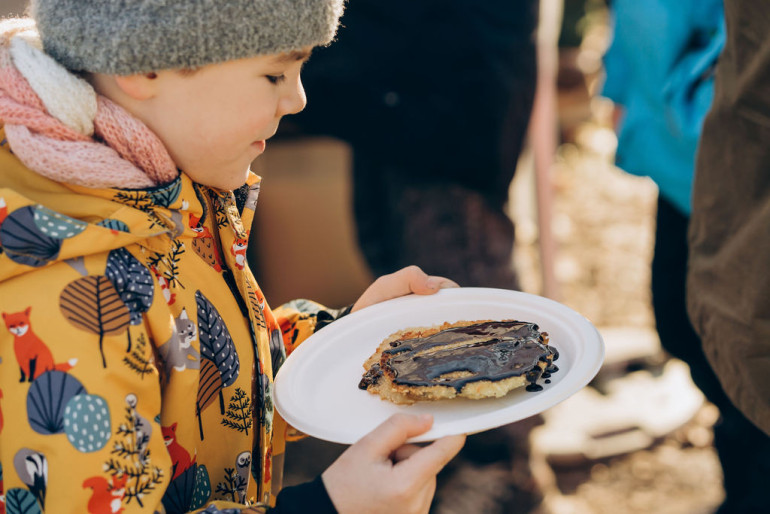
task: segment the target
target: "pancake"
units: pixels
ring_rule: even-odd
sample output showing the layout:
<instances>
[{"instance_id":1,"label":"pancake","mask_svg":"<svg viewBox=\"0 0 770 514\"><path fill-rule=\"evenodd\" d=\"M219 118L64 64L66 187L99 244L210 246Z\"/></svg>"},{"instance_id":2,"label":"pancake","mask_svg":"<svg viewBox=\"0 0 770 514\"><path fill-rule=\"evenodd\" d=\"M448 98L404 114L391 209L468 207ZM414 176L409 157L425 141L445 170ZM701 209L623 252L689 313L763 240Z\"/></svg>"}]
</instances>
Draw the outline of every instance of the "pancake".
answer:
<instances>
[{"instance_id":1,"label":"pancake","mask_svg":"<svg viewBox=\"0 0 770 514\"><path fill-rule=\"evenodd\" d=\"M549 344L548 334L540 331L536 324L522 321L510 320L495 320L446 322L440 326L408 328L392 334L381 343L376 351L364 364L365 372L358 387L394 403L409 404L419 401L431 401L461 397L475 399L504 396L511 390L525 386L528 391L540 391L543 387L536 382L541 378L546 380L558 369L552 362L558 358L558 351Z\"/></svg>"}]
</instances>

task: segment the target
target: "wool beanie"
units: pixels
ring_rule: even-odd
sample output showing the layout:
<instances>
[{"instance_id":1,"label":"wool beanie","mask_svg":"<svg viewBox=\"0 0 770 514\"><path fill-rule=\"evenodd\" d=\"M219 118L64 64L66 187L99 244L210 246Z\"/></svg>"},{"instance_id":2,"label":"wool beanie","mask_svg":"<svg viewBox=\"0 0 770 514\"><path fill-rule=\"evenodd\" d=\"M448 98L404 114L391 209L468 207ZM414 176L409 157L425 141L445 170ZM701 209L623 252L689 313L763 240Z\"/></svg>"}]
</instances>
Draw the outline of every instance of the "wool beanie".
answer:
<instances>
[{"instance_id":1,"label":"wool beanie","mask_svg":"<svg viewBox=\"0 0 770 514\"><path fill-rule=\"evenodd\" d=\"M125 75L168 69L193 69L204 65L260 55L287 52L309 46L328 45L334 37L345 0L32 0L30 12L37 25L45 51L70 70Z\"/></svg>"}]
</instances>

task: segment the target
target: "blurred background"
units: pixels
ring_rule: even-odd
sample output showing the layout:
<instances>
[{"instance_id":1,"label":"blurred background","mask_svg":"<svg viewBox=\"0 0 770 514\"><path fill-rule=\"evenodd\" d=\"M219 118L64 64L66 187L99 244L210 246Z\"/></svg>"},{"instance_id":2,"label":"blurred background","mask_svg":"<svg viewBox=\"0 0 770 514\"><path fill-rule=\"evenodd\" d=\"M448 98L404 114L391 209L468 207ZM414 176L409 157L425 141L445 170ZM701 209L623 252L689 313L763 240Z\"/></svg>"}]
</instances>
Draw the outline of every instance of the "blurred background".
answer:
<instances>
[{"instance_id":1,"label":"blurred background","mask_svg":"<svg viewBox=\"0 0 770 514\"><path fill-rule=\"evenodd\" d=\"M531 115L503 210L516 228L509 260L520 290L557 299L587 317L599 328L608 350L605 365L589 387L536 420L529 420L469 441L469 446L441 475L433 513L714 513L724 499L720 462L713 446L713 426L720 414L692 382L687 365L661 350L651 300L651 266L655 236L658 189L651 179L629 174L614 165L618 140L614 128L619 114L611 101L599 95L604 79L603 58L612 37L608 6L604 0L543 0L539 6L536 88ZM424 171L405 166L404 174L359 164L355 154L370 151L350 133L326 131L313 124L314 102L345 80L329 86L315 75L332 67L335 60L318 51L306 68L309 107L296 124L292 119L253 167L264 180L251 257L259 280L274 304L302 295L336 307L351 303L383 268L381 252L371 249L361 226L364 222L357 186L358 180L391 200L391 210L416 216L388 186L364 177L358 167L410 187L416 183L434 188L435 178L413 179ZM287 455L287 482L312 479L345 448L309 439L295 444ZM368 133L366 117L375 125L388 115L367 111L365 94L361 97L362 121L344 113L345 98L339 98L328 108L355 131ZM494 285L476 275L460 277L413 249L419 264L431 273L444 273L465 285ZM408 102L409 87L397 84L382 88L382 103L398 108ZM391 234L382 237L388 245L408 245ZM288 265L299 272L289 277L279 271ZM383 218L397 224L400 218L389 211ZM483 102L477 97L466 99L471 106ZM459 235L463 244L479 243ZM430 192L420 198L430 206ZM456 205L450 190L445 200ZM338 44L349 34L342 30ZM431 242L439 249L444 240ZM352 33L354 20L346 19ZM392 272L399 257L392 257Z\"/></svg>"},{"instance_id":2,"label":"blurred background","mask_svg":"<svg viewBox=\"0 0 770 514\"><path fill-rule=\"evenodd\" d=\"M500 231L484 235L481 245L503 244L491 266L511 267L510 278L503 269L493 282L480 275L469 275L470 284L448 273L464 285L506 285L510 279L523 291L555 298L587 317L601 332L607 348L606 363L590 386L536 420L525 421L474 442L440 477L433 513L712 513L723 500L721 468L713 444L712 427L720 415L693 384L686 365L661 350L651 303L651 271L658 190L652 180L626 173L613 165L618 140L613 127L617 114L612 102L599 96L604 78L602 60L611 38L610 16L605 0L544 0L519 3L509 19L525 34L524 8L535 5L538 31L519 52L537 61L537 70L511 67L510 74L531 79L512 90L523 103L499 124L515 120L517 130L500 130L489 136L514 138L516 165L511 183L490 193L458 181L478 202L469 201L460 225L478 217L479 226L466 225L466 233L447 235L448 245L468 246L468 235L496 223ZM425 194L425 184L435 187L436 176L412 181L414 173L393 171L400 163L363 146L356 133L367 133L369 125L356 125L335 133L317 128L309 106L307 118L290 121L252 168L264 178L249 257L261 285L272 305L303 296L334 307L352 303L378 273L404 256L385 256L372 235L391 229L378 226L382 211L366 212L366 204L388 195L403 218L415 217L427 231L431 221L452 224L452 218L416 213L406 197L390 196L388 185L368 181L362 170L409 184L418 203L441 210L441 198L457 193L436 188ZM312 478L345 448L309 439L289 447L285 480L290 484ZM421 10L438 22L448 17L437 2L412 0L410 19L418 18ZM409 101L408 88L376 91L385 106L403 108ZM308 65L310 106L319 100L313 89L323 91L322 71L312 67L317 54ZM0 15L21 14L27 2L20 0L2 0ZM408 22L402 28L384 36L391 48L407 32ZM371 189L374 199L358 197L357 186ZM415 58L430 61L434 53L422 49ZM463 48L465 33L454 33L457 48ZM441 274L426 256L425 271ZM352 115L335 118L339 125L353 122ZM334 75L343 80L346 70L331 68ZM516 232L497 216L500 208ZM442 80L465 80L461 72ZM382 246L396 245L394 233ZM480 98L467 97L471 110ZM363 217L373 226L364 234ZM383 6L383 19L395 16ZM376 169L380 159L392 168ZM361 163L361 154L378 163ZM463 136L449 145L462 146Z\"/></svg>"}]
</instances>

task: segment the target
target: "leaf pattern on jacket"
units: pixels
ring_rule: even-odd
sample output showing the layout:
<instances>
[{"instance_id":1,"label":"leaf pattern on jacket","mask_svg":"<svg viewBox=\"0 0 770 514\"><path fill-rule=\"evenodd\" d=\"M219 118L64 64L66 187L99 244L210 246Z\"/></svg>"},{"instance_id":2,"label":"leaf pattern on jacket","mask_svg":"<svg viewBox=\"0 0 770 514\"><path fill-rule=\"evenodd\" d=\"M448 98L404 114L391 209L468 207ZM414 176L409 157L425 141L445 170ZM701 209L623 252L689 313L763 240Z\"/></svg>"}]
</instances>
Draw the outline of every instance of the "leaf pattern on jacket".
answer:
<instances>
[{"instance_id":1,"label":"leaf pattern on jacket","mask_svg":"<svg viewBox=\"0 0 770 514\"><path fill-rule=\"evenodd\" d=\"M230 333L221 316L214 306L200 291L196 291L195 296L196 300L201 359L201 377L198 396L198 413L200 432L203 440L203 432L200 420L202 411L212 403L214 394L219 393L221 415L225 412L222 388L232 385L239 375L240 363L238 355ZM214 377L214 369L218 376Z\"/></svg>"},{"instance_id":2,"label":"leaf pattern on jacket","mask_svg":"<svg viewBox=\"0 0 770 514\"><path fill-rule=\"evenodd\" d=\"M98 275L80 278L69 283L62 292L59 299L60 309L64 317L77 328L99 335L99 347L102 358L103 367L106 367L106 360L103 349L103 340L105 335L113 335L121 333L127 329L130 321L130 313L112 283L106 276Z\"/></svg>"},{"instance_id":3,"label":"leaf pattern on jacket","mask_svg":"<svg viewBox=\"0 0 770 514\"><path fill-rule=\"evenodd\" d=\"M142 320L142 313L147 311L152 304L154 288L154 282L150 271L144 266L124 247L110 251L107 261L105 274L110 280L121 299L130 312L130 325L139 325Z\"/></svg>"},{"instance_id":4,"label":"leaf pattern on jacket","mask_svg":"<svg viewBox=\"0 0 770 514\"><path fill-rule=\"evenodd\" d=\"M65 429L65 409L68 402L75 396L88 393L77 379L65 372L59 371L49 371L39 376L30 386L27 395L27 411L28 421L31 427L35 432L45 435L63 433Z\"/></svg>"},{"instance_id":5,"label":"leaf pattern on jacket","mask_svg":"<svg viewBox=\"0 0 770 514\"><path fill-rule=\"evenodd\" d=\"M34 206L28 206L17 209L8 215L0 227L0 242L7 256L14 262L34 267L41 267L54 260L58 257L62 242L61 239L52 237L42 232L35 223L35 214L36 210Z\"/></svg>"}]
</instances>

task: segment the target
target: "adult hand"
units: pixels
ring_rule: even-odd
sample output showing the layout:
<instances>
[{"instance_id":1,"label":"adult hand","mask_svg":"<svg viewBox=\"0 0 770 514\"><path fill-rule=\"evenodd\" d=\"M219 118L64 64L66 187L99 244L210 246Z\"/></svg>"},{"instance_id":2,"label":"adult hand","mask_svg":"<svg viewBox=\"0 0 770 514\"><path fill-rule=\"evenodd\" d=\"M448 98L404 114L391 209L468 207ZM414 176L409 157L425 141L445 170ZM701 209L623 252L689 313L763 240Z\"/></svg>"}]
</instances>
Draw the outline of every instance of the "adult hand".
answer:
<instances>
[{"instance_id":1,"label":"adult hand","mask_svg":"<svg viewBox=\"0 0 770 514\"><path fill-rule=\"evenodd\" d=\"M440 276L429 276L418 267L413 265L401 269L391 274L382 276L375 280L365 291L352 307L351 312L390 299L414 293L424 295L434 294L441 288L460 287L454 281Z\"/></svg>"},{"instance_id":2,"label":"adult hand","mask_svg":"<svg viewBox=\"0 0 770 514\"><path fill-rule=\"evenodd\" d=\"M405 445L406 440L429 430L433 422L431 415L414 416L402 414L395 414L344 452L322 475L322 480L335 507L340 514L372 514L387 513L420 514L428 512L436 488L436 474L459 452L465 441L465 435L449 436L437 440L427 446Z\"/></svg>"}]
</instances>

